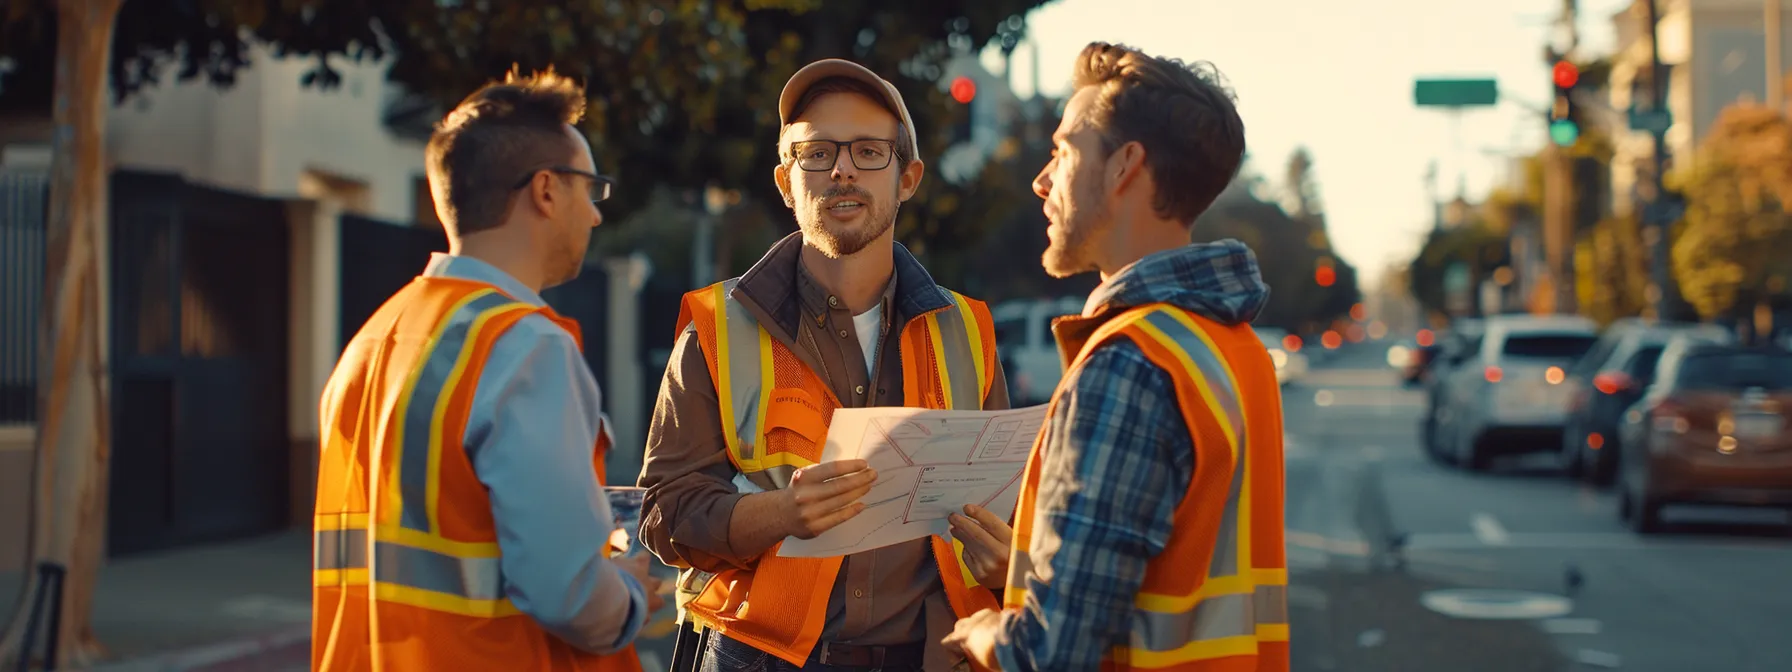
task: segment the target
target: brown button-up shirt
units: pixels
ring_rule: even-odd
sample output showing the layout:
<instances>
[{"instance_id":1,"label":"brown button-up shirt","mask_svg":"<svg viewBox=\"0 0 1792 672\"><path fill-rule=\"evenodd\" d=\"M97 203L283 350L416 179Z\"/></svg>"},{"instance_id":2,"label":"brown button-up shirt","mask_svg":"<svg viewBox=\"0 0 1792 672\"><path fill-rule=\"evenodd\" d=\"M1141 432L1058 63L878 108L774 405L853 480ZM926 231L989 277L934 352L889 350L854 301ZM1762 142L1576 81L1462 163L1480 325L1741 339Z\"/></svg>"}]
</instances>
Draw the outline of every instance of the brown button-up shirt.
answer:
<instances>
[{"instance_id":1,"label":"brown button-up shirt","mask_svg":"<svg viewBox=\"0 0 1792 672\"><path fill-rule=\"evenodd\" d=\"M665 374L648 434L644 466L638 485L648 488L640 533L643 543L664 562L715 572L734 567L752 567L758 558L744 556L730 547L729 526L734 506L743 497L732 481L738 473L726 456L723 432L733 430L721 422L716 389L693 331L679 336ZM850 407L905 405L898 337L909 320L950 300L906 249L897 245L894 272L882 300L883 318L873 363L868 368L850 310L801 267L801 234L793 234L778 243L737 284L733 294L772 336L785 344L827 384L842 403ZM950 631L953 619L927 538L845 557L830 598L821 641L867 645L934 644ZM1006 409L1009 403L1004 377L998 365L984 409Z\"/></svg>"}]
</instances>

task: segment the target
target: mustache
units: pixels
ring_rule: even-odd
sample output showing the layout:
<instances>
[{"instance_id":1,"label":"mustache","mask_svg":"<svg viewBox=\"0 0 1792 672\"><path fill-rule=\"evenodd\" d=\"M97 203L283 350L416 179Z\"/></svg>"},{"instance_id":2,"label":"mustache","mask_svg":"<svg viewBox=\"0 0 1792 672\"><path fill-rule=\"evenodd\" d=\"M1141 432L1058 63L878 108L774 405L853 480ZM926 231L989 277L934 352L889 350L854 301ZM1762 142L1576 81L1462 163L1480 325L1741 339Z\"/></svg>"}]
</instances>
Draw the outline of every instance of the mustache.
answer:
<instances>
[{"instance_id":1,"label":"mustache","mask_svg":"<svg viewBox=\"0 0 1792 672\"><path fill-rule=\"evenodd\" d=\"M867 205L874 204L871 194L862 188L852 184L837 184L830 187L821 194L821 199L826 200L838 197L845 197L850 196L862 201Z\"/></svg>"}]
</instances>

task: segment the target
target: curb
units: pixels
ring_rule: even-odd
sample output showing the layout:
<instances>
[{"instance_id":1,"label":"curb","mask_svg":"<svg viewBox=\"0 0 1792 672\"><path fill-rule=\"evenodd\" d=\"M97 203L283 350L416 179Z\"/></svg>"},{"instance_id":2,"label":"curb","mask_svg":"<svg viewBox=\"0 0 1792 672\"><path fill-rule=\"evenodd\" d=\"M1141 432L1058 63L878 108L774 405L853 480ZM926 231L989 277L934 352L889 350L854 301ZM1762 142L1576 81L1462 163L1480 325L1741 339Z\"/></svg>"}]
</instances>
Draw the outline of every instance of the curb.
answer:
<instances>
[{"instance_id":1,"label":"curb","mask_svg":"<svg viewBox=\"0 0 1792 672\"><path fill-rule=\"evenodd\" d=\"M186 672L217 664L224 663L287 647L309 639L311 635L310 625L217 643L150 655L128 660L109 662L85 668L66 668L73 672Z\"/></svg>"}]
</instances>

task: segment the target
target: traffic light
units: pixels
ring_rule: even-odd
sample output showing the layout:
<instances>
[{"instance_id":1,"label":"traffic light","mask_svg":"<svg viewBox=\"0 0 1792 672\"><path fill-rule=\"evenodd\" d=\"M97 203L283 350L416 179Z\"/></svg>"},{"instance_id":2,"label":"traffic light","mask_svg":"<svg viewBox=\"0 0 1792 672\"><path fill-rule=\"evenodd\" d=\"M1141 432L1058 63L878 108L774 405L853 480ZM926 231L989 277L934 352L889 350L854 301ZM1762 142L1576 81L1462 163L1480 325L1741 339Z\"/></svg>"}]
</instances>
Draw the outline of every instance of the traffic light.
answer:
<instances>
[{"instance_id":1,"label":"traffic light","mask_svg":"<svg viewBox=\"0 0 1792 672\"><path fill-rule=\"evenodd\" d=\"M951 111L949 142L953 145L970 142L972 138L972 108L977 93L975 81L967 76L958 76L949 84L949 93L953 100L960 104L957 108Z\"/></svg>"},{"instance_id":2,"label":"traffic light","mask_svg":"<svg viewBox=\"0 0 1792 672\"><path fill-rule=\"evenodd\" d=\"M1559 146L1566 147L1574 145L1579 138L1580 130L1572 93L1580 78L1579 68L1573 62L1563 59L1554 61L1552 68L1552 77L1555 94L1549 117L1549 134L1552 141Z\"/></svg>"}]
</instances>

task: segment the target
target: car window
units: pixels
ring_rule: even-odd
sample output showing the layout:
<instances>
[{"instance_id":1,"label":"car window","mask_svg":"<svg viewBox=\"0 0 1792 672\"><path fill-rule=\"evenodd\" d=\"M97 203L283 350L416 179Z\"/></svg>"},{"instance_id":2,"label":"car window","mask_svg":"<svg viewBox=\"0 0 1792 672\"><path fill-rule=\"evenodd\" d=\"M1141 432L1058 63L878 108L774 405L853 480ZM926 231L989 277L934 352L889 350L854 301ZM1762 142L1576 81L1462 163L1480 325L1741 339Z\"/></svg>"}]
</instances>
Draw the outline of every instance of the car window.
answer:
<instances>
[{"instance_id":1,"label":"car window","mask_svg":"<svg viewBox=\"0 0 1792 672\"><path fill-rule=\"evenodd\" d=\"M1754 387L1777 391L1792 389L1792 353L1781 352L1713 351L1692 354L1680 364L1676 388L1691 390L1738 390Z\"/></svg>"},{"instance_id":2,"label":"car window","mask_svg":"<svg viewBox=\"0 0 1792 672\"><path fill-rule=\"evenodd\" d=\"M1594 336L1578 334L1513 334L1508 336L1501 345L1501 353L1503 357L1567 360L1578 359L1592 348L1596 340Z\"/></svg>"},{"instance_id":3,"label":"car window","mask_svg":"<svg viewBox=\"0 0 1792 672\"><path fill-rule=\"evenodd\" d=\"M1664 347L1660 345L1645 345L1636 352L1623 367L1624 372L1640 384L1647 384L1652 382L1659 365Z\"/></svg>"},{"instance_id":4,"label":"car window","mask_svg":"<svg viewBox=\"0 0 1792 672\"><path fill-rule=\"evenodd\" d=\"M1024 340L1023 320L1018 318L1008 318L993 321L996 340L1000 346L1009 347L1020 347L1025 345Z\"/></svg>"}]
</instances>

